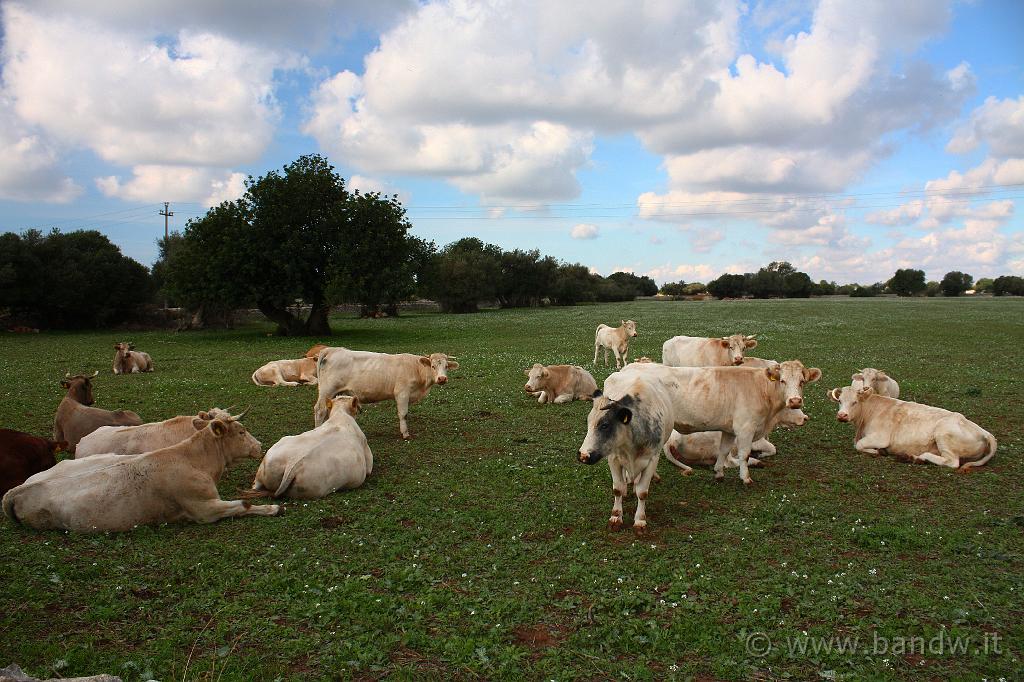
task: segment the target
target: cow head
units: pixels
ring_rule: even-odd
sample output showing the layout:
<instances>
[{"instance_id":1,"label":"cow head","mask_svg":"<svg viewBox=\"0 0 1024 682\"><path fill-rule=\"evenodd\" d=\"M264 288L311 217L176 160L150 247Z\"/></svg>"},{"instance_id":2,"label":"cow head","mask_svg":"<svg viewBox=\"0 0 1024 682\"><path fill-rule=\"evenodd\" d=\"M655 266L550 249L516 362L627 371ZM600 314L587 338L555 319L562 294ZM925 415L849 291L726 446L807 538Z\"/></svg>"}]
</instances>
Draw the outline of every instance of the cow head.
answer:
<instances>
[{"instance_id":1,"label":"cow head","mask_svg":"<svg viewBox=\"0 0 1024 682\"><path fill-rule=\"evenodd\" d=\"M885 372L874 368L865 368L851 376L851 385L858 389L865 387L875 387L886 382L889 378Z\"/></svg>"},{"instance_id":2,"label":"cow head","mask_svg":"<svg viewBox=\"0 0 1024 682\"><path fill-rule=\"evenodd\" d=\"M803 388L806 383L812 383L818 381L821 377L821 370L817 368L807 368L798 360L791 360L780 363L777 367L769 367L764 369L770 381L778 381L784 392L784 406L791 409L800 409L803 404Z\"/></svg>"},{"instance_id":3,"label":"cow head","mask_svg":"<svg viewBox=\"0 0 1024 682\"><path fill-rule=\"evenodd\" d=\"M734 365L741 365L743 362L745 349L757 347L757 342L753 335L747 336L740 334L734 334L734 335L722 337L718 340L720 346L728 351L730 361Z\"/></svg>"},{"instance_id":4,"label":"cow head","mask_svg":"<svg viewBox=\"0 0 1024 682\"><path fill-rule=\"evenodd\" d=\"M197 419L206 422L216 419L226 420L231 419L230 408L224 409L214 407L207 411L201 411L196 415ZM206 424L204 423L196 428L205 428Z\"/></svg>"},{"instance_id":5,"label":"cow head","mask_svg":"<svg viewBox=\"0 0 1024 682\"><path fill-rule=\"evenodd\" d=\"M442 385L446 384L448 380L447 374L448 370L454 370L459 368L459 363L455 360L454 356L449 357L443 353L435 353L428 356L423 356L418 359L420 363L431 370L432 374L433 382Z\"/></svg>"},{"instance_id":6,"label":"cow head","mask_svg":"<svg viewBox=\"0 0 1024 682\"><path fill-rule=\"evenodd\" d=\"M248 410L242 414L224 419L202 420L197 418L192 422L197 429L208 428L210 433L221 445L221 451L225 456L226 464L246 458L259 460L262 456L261 444L246 429L240 420Z\"/></svg>"},{"instance_id":7,"label":"cow head","mask_svg":"<svg viewBox=\"0 0 1024 682\"><path fill-rule=\"evenodd\" d=\"M91 375L86 375L82 374L73 376L67 373L65 377L61 382L61 386L67 390L67 395L73 400L87 406L91 406L94 402L93 390L91 380L97 376L100 372L96 371Z\"/></svg>"},{"instance_id":8,"label":"cow head","mask_svg":"<svg viewBox=\"0 0 1024 682\"><path fill-rule=\"evenodd\" d=\"M800 409L792 409L788 408L780 411L776 424L785 428L796 428L804 425L812 418Z\"/></svg>"},{"instance_id":9,"label":"cow head","mask_svg":"<svg viewBox=\"0 0 1024 682\"><path fill-rule=\"evenodd\" d=\"M859 418L861 403L874 393L873 388L869 387L846 386L841 388L835 388L828 392L829 399L840 404L836 415L837 421L844 422L855 421Z\"/></svg>"},{"instance_id":10,"label":"cow head","mask_svg":"<svg viewBox=\"0 0 1024 682\"><path fill-rule=\"evenodd\" d=\"M628 394L618 400L610 400L598 390L593 393L593 405L587 420L588 430L578 454L578 461L587 464L595 464L612 452L629 447L631 440L630 425L633 419L634 398Z\"/></svg>"},{"instance_id":11,"label":"cow head","mask_svg":"<svg viewBox=\"0 0 1024 682\"><path fill-rule=\"evenodd\" d=\"M524 373L528 376L528 380L523 389L529 393L535 393L541 390L541 381L550 375L549 370L539 363L535 363L530 370L524 370Z\"/></svg>"},{"instance_id":12,"label":"cow head","mask_svg":"<svg viewBox=\"0 0 1024 682\"><path fill-rule=\"evenodd\" d=\"M357 416L361 411L361 404L358 398L354 396L342 395L327 399L327 407L329 415L333 415L335 410L346 413L353 417Z\"/></svg>"},{"instance_id":13,"label":"cow head","mask_svg":"<svg viewBox=\"0 0 1024 682\"><path fill-rule=\"evenodd\" d=\"M305 354L305 358L316 358L322 350L329 347L323 344L314 344Z\"/></svg>"},{"instance_id":14,"label":"cow head","mask_svg":"<svg viewBox=\"0 0 1024 682\"><path fill-rule=\"evenodd\" d=\"M632 320L620 320L621 325L626 331L628 337L633 338L638 336L636 329L636 322Z\"/></svg>"}]
</instances>

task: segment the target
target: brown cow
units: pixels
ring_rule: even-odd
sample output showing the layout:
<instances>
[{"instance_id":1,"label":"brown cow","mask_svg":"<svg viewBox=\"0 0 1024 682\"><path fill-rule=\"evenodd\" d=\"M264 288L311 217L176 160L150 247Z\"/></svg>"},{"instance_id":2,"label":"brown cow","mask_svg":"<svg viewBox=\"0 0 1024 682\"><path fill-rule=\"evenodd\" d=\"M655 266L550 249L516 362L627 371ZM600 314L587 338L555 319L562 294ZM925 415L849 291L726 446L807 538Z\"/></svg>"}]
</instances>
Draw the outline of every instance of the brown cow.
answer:
<instances>
[{"instance_id":1,"label":"brown cow","mask_svg":"<svg viewBox=\"0 0 1024 682\"><path fill-rule=\"evenodd\" d=\"M592 400L592 395L597 389L597 385L592 375L582 367L567 365L558 365L544 366L536 362L531 369L523 371L529 377L524 390L532 395L538 396L538 403L566 403L577 399L584 400Z\"/></svg>"},{"instance_id":2,"label":"brown cow","mask_svg":"<svg viewBox=\"0 0 1024 682\"><path fill-rule=\"evenodd\" d=\"M10 489L23 483L32 475L56 465L56 454L67 447L66 442L58 442L9 429L0 429L0 497Z\"/></svg>"},{"instance_id":3,"label":"brown cow","mask_svg":"<svg viewBox=\"0 0 1024 682\"><path fill-rule=\"evenodd\" d=\"M251 377L254 384L261 386L297 386L303 384L317 384L317 361L315 356L291 360L278 360L269 362L256 370Z\"/></svg>"},{"instance_id":4,"label":"brown cow","mask_svg":"<svg viewBox=\"0 0 1024 682\"><path fill-rule=\"evenodd\" d=\"M126 342L114 344L115 353L112 368L114 374L125 374L154 371L151 356L147 353L134 350L134 345Z\"/></svg>"},{"instance_id":5,"label":"brown cow","mask_svg":"<svg viewBox=\"0 0 1024 682\"><path fill-rule=\"evenodd\" d=\"M68 442L68 452L73 454L78 443L82 438L102 426L141 425L143 421L135 412L123 410L111 411L90 407L94 402L91 380L99 374L98 370L92 375L73 375L67 374L60 385L68 391L58 407L55 415L53 440Z\"/></svg>"}]
</instances>

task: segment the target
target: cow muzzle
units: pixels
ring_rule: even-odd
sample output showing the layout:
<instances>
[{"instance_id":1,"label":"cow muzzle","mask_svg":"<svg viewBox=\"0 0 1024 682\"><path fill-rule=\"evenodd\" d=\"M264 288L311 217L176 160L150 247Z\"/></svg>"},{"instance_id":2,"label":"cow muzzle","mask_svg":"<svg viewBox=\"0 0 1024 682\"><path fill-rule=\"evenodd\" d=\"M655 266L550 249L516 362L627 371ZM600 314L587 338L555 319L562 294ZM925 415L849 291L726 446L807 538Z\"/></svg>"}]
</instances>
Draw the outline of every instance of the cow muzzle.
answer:
<instances>
[{"instance_id":1,"label":"cow muzzle","mask_svg":"<svg viewBox=\"0 0 1024 682\"><path fill-rule=\"evenodd\" d=\"M803 403L803 397L790 397L787 402L787 406L792 409L797 409L802 407Z\"/></svg>"},{"instance_id":2,"label":"cow muzzle","mask_svg":"<svg viewBox=\"0 0 1024 682\"><path fill-rule=\"evenodd\" d=\"M743 364L743 358L741 357L739 358L734 358L733 363L734 366L738 366Z\"/></svg>"},{"instance_id":3,"label":"cow muzzle","mask_svg":"<svg viewBox=\"0 0 1024 682\"><path fill-rule=\"evenodd\" d=\"M841 413L837 413L836 417L838 421L843 422L849 422L850 418L848 414L844 412L839 412Z\"/></svg>"},{"instance_id":4,"label":"cow muzzle","mask_svg":"<svg viewBox=\"0 0 1024 682\"><path fill-rule=\"evenodd\" d=\"M602 459L602 455L600 453L592 452L585 452L581 450L578 454L578 461L585 464L591 465L596 463Z\"/></svg>"},{"instance_id":5,"label":"cow muzzle","mask_svg":"<svg viewBox=\"0 0 1024 682\"><path fill-rule=\"evenodd\" d=\"M437 378L436 383L443 385L447 383L448 379L446 376L440 376L438 377Z\"/></svg>"}]
</instances>

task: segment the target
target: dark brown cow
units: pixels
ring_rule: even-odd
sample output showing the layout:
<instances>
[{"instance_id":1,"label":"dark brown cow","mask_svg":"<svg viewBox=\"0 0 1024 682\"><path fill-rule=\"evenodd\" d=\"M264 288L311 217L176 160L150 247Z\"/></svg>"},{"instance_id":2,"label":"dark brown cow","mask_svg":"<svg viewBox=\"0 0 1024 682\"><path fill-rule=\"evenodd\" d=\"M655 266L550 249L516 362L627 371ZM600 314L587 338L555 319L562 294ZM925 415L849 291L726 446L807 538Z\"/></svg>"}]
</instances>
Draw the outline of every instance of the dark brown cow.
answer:
<instances>
[{"instance_id":1,"label":"dark brown cow","mask_svg":"<svg viewBox=\"0 0 1024 682\"><path fill-rule=\"evenodd\" d=\"M91 381L99 374L98 370L92 375L67 375L61 382L61 386L67 389L67 393L57 408L54 425L54 441L67 441L69 453L74 453L80 439L102 426L135 426L143 423L140 417L134 412L125 410L111 411L91 407L94 401Z\"/></svg>"},{"instance_id":2,"label":"dark brown cow","mask_svg":"<svg viewBox=\"0 0 1024 682\"><path fill-rule=\"evenodd\" d=\"M56 453L66 448L68 443L54 441L18 431L0 428L0 497L10 489L23 483L31 476L56 465Z\"/></svg>"}]
</instances>

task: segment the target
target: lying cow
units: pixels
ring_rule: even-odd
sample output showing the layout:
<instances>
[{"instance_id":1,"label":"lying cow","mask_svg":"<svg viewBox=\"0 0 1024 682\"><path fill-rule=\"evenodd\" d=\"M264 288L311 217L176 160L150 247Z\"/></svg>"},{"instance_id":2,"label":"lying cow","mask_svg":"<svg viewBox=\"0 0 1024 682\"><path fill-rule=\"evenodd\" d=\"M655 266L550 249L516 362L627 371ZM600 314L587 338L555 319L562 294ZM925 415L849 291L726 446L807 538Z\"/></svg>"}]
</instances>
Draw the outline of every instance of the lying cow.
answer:
<instances>
[{"instance_id":1,"label":"lying cow","mask_svg":"<svg viewBox=\"0 0 1024 682\"><path fill-rule=\"evenodd\" d=\"M329 346L322 344L315 344L306 352L305 357L308 358L317 358L320 352Z\"/></svg>"},{"instance_id":2,"label":"lying cow","mask_svg":"<svg viewBox=\"0 0 1024 682\"><path fill-rule=\"evenodd\" d=\"M593 394L597 389L596 381L590 373L581 367L569 365L558 365L544 366L536 362L531 369L523 371L529 377L524 389L527 393L538 396L538 403L566 403L576 399L591 400Z\"/></svg>"},{"instance_id":3,"label":"lying cow","mask_svg":"<svg viewBox=\"0 0 1024 682\"><path fill-rule=\"evenodd\" d=\"M205 428L206 424L214 419L230 419L230 413L217 407L207 411L201 411L196 415L177 416L161 422L149 423L136 426L102 426L80 440L75 452L75 458L79 459L100 454L132 455L161 449L178 443L192 436L197 429Z\"/></svg>"},{"instance_id":4,"label":"lying cow","mask_svg":"<svg viewBox=\"0 0 1024 682\"><path fill-rule=\"evenodd\" d=\"M144 352L134 350L134 345L129 343L122 342L114 345L115 352L112 369L114 374L126 374L153 371L153 365L152 360L149 354Z\"/></svg>"},{"instance_id":5,"label":"lying cow","mask_svg":"<svg viewBox=\"0 0 1024 682\"><path fill-rule=\"evenodd\" d=\"M56 454L67 447L66 442L58 442L14 430L0 429L0 497L10 489L23 483L31 476L56 465Z\"/></svg>"},{"instance_id":6,"label":"lying cow","mask_svg":"<svg viewBox=\"0 0 1024 682\"><path fill-rule=\"evenodd\" d=\"M301 359L289 360L278 360L269 362L258 369L252 375L252 382L259 386L295 386L303 384L317 384L317 362L316 357L306 357Z\"/></svg>"},{"instance_id":7,"label":"lying cow","mask_svg":"<svg viewBox=\"0 0 1024 682\"><path fill-rule=\"evenodd\" d=\"M390 354L350 350L339 346L321 350L318 359L318 398L314 410L315 427L323 424L328 415L327 400L341 394L355 396L363 403L373 403L392 399L396 401L401 435L405 440L411 438L407 423L408 408L422 400L434 384L445 385L448 380L447 371L459 369L459 363L452 357L439 353L423 356L411 354Z\"/></svg>"},{"instance_id":8,"label":"lying cow","mask_svg":"<svg viewBox=\"0 0 1024 682\"><path fill-rule=\"evenodd\" d=\"M758 341L751 335L735 334L719 338L680 336L672 337L662 345L662 362L666 365L681 367L702 367L742 365L745 350L756 347Z\"/></svg>"},{"instance_id":9,"label":"lying cow","mask_svg":"<svg viewBox=\"0 0 1024 682\"><path fill-rule=\"evenodd\" d=\"M762 369L777 366L781 363L777 361L768 359L745 356L742 359L741 366L745 367L758 368Z\"/></svg>"},{"instance_id":10,"label":"lying cow","mask_svg":"<svg viewBox=\"0 0 1024 682\"><path fill-rule=\"evenodd\" d=\"M887 374L883 371L872 368L865 368L851 376L851 385L857 390L866 387L871 387L877 395L893 398L899 398L900 390L899 384Z\"/></svg>"},{"instance_id":11,"label":"lying cow","mask_svg":"<svg viewBox=\"0 0 1024 682\"><path fill-rule=\"evenodd\" d=\"M604 348L604 363L606 367L609 363L608 356L608 349L612 349L615 359L617 369L627 363L628 346L631 338L637 337L636 324L634 320L621 320L621 326L614 328L604 324L599 324L595 333L594 356L593 365L597 365L598 354L600 349Z\"/></svg>"},{"instance_id":12,"label":"lying cow","mask_svg":"<svg viewBox=\"0 0 1024 682\"><path fill-rule=\"evenodd\" d=\"M856 427L854 447L859 451L874 455L889 454L919 462L928 462L964 471L984 465L994 456L997 446L996 439L988 432L961 414L935 407L878 395L869 386L858 389L852 386L832 389L828 394L831 400L839 403L837 419L842 422L852 422Z\"/></svg>"},{"instance_id":13,"label":"lying cow","mask_svg":"<svg viewBox=\"0 0 1024 682\"><path fill-rule=\"evenodd\" d=\"M142 420L135 412L124 410L110 411L92 407L94 401L91 381L100 373L96 371L92 376L78 375L73 376L66 374L60 385L68 391L57 408L54 425L54 441L67 441L68 451L74 455L78 443L82 438L102 426L113 425L142 425Z\"/></svg>"},{"instance_id":14,"label":"lying cow","mask_svg":"<svg viewBox=\"0 0 1024 682\"><path fill-rule=\"evenodd\" d=\"M702 466L711 467L717 462L723 442L723 433L716 431L697 432L690 434L682 434L674 430L663 450L667 459L682 470L685 475L692 473L692 466ZM787 408L778 413L773 429L780 426L790 428L802 426L811 418L801 410ZM752 444L751 451L758 453L759 458L748 457L748 465L753 467L762 466L761 458L774 455L777 451L774 445L764 437ZM738 467L738 458L734 449L727 453L726 468Z\"/></svg>"},{"instance_id":15,"label":"lying cow","mask_svg":"<svg viewBox=\"0 0 1024 682\"><path fill-rule=\"evenodd\" d=\"M136 526L186 520L207 523L234 516L261 515L268 516L280 513L278 505L254 506L245 500L227 501L220 499L217 484L228 466L244 458L260 459L261 445L236 418L203 422L191 437L173 446L139 455L98 455L84 459L64 460L51 469L35 475L3 496L2 505L4 512L12 521L40 529L64 529L89 532L130 530Z\"/></svg>"},{"instance_id":16,"label":"lying cow","mask_svg":"<svg viewBox=\"0 0 1024 682\"><path fill-rule=\"evenodd\" d=\"M648 376L663 383L671 397L676 430L685 434L703 431L723 431L722 448L715 466L716 479L723 479L727 453L735 446L741 478L746 485L752 483L748 470L748 459L753 443L768 436L783 409L800 409L803 405L803 386L819 380L822 372L816 368L805 368L799 360L790 360L765 369L737 367L674 367L656 364L632 364L622 370L623 374Z\"/></svg>"},{"instance_id":17,"label":"lying cow","mask_svg":"<svg viewBox=\"0 0 1024 682\"><path fill-rule=\"evenodd\" d=\"M256 474L252 489L257 492L269 491L274 498L285 496L300 499L314 499L323 497L337 490L359 488L372 471L373 457L364 434L354 419L360 410L359 399L351 396L340 396L326 401L330 416L323 424L310 431L294 436L285 436L268 450Z\"/></svg>"}]
</instances>

